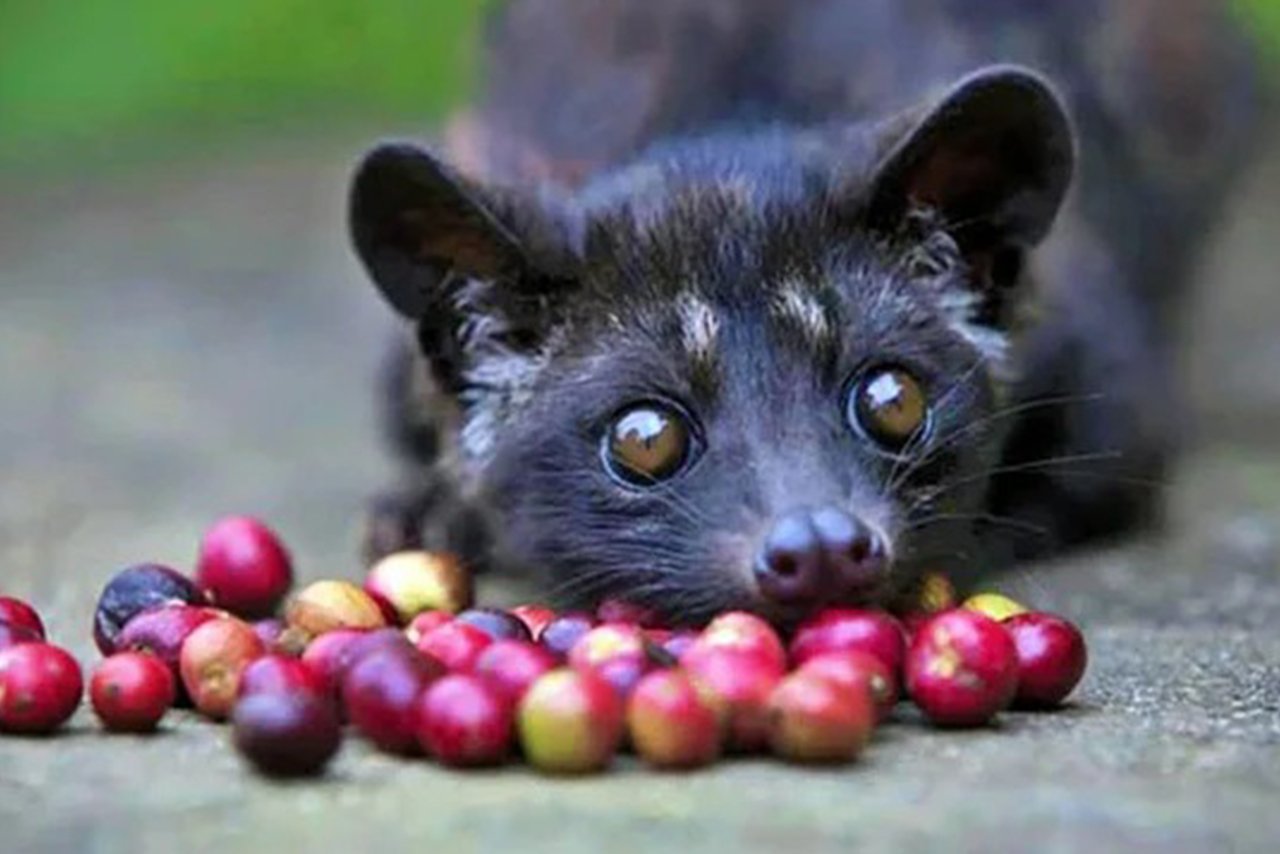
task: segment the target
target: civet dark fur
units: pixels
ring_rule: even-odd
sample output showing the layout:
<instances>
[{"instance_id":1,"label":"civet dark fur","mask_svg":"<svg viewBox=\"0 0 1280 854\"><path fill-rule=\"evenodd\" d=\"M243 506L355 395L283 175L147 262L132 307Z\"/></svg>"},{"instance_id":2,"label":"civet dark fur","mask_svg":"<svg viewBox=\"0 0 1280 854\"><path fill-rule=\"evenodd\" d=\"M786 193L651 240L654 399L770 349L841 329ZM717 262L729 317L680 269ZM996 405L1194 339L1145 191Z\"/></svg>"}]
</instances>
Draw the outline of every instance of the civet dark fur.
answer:
<instances>
[{"instance_id":1,"label":"civet dark fur","mask_svg":"<svg viewBox=\"0 0 1280 854\"><path fill-rule=\"evenodd\" d=\"M440 149L391 142L372 151L355 174L350 209L354 245L382 294L412 326L389 360L385 401L388 431L404 462L403 482L374 501L366 556L419 545L457 550L474 566L537 575L560 601L582 604L622 594L686 620L734 606L769 611L752 582L752 560L771 521L794 506L835 505L885 533L893 560L886 595L932 565L961 575L1130 531L1159 519L1160 484L1178 439L1170 376L1170 322L1205 234L1247 150L1256 107L1250 57L1219 2L1208 0L514 0L492 14L483 87L473 106L450 124ZM601 465L601 443L611 417L630 402L668 400L690 415L702 455L685 473L650 489L622 484ZM899 455L885 454L848 425L844 402L850 382L873 364L909 367L931 398L930 432Z\"/></svg>"}]
</instances>

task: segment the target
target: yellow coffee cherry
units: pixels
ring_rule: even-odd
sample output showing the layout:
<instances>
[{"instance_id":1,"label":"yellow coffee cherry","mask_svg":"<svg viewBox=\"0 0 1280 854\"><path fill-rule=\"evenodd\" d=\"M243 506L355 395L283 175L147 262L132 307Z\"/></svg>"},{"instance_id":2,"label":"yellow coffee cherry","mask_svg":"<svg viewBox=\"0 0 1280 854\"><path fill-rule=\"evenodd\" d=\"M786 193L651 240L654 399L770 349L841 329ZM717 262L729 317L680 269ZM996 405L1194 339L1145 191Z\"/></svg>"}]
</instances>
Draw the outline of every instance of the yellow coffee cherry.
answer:
<instances>
[{"instance_id":1,"label":"yellow coffee cherry","mask_svg":"<svg viewBox=\"0 0 1280 854\"><path fill-rule=\"evenodd\" d=\"M963 604L963 608L981 613L997 621L1002 621L1008 618L1029 611L1024 605L1000 593L984 592L969 597Z\"/></svg>"},{"instance_id":2,"label":"yellow coffee cherry","mask_svg":"<svg viewBox=\"0 0 1280 854\"><path fill-rule=\"evenodd\" d=\"M955 606L956 596L955 588L946 574L939 572L929 572L923 576L917 589L916 598L916 610L922 611L926 613L934 613L949 609Z\"/></svg>"}]
</instances>

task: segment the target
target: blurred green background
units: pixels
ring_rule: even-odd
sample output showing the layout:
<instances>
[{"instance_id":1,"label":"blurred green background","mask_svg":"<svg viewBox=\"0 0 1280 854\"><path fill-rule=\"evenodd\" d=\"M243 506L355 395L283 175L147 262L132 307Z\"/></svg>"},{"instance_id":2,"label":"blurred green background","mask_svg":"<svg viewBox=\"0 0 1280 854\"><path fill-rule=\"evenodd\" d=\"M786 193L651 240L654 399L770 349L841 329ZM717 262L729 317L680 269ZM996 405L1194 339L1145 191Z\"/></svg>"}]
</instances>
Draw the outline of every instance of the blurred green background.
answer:
<instances>
[{"instance_id":1,"label":"blurred green background","mask_svg":"<svg viewBox=\"0 0 1280 854\"><path fill-rule=\"evenodd\" d=\"M245 133L313 122L327 126L360 119L412 116L427 121L467 95L483 0L221 0L206 3L165 0L0 0L0 164L43 171L70 157L80 164L128 162Z\"/></svg>"},{"instance_id":2,"label":"blurred green background","mask_svg":"<svg viewBox=\"0 0 1280 854\"><path fill-rule=\"evenodd\" d=\"M431 120L466 95L474 70L474 49L485 0L218 0L208 3L161 0L1 0L0 5L0 166L39 172L66 165L69 157L80 167L136 161L283 125L335 124L369 118ZM1280 58L1280 0L1231 0L1254 21L1253 28L1273 59Z\"/></svg>"}]
</instances>

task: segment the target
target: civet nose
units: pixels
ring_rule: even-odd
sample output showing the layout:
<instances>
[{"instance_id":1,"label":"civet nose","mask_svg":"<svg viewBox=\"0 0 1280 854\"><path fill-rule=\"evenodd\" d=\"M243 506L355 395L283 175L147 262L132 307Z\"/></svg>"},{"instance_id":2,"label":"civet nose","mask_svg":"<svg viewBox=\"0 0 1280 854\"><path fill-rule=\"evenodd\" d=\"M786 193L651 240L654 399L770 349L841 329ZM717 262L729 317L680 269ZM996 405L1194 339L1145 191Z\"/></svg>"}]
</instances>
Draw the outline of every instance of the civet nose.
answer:
<instances>
[{"instance_id":1,"label":"civet nose","mask_svg":"<svg viewBox=\"0 0 1280 854\"><path fill-rule=\"evenodd\" d=\"M834 507L823 507L815 510L806 508L791 511L777 519L762 546L756 562L755 572L761 594L780 605L799 606L840 600L878 585L886 570L886 548L879 536L868 526L844 511Z\"/></svg>"}]
</instances>

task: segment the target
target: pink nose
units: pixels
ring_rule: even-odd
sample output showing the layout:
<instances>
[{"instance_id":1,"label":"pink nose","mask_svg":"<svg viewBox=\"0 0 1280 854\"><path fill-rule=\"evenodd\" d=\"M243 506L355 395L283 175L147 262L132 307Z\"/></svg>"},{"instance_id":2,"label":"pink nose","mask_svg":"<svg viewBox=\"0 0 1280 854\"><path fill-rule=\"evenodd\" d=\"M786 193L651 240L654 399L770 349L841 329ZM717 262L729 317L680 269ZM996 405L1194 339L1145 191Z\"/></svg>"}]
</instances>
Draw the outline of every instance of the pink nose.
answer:
<instances>
[{"instance_id":1,"label":"pink nose","mask_svg":"<svg viewBox=\"0 0 1280 854\"><path fill-rule=\"evenodd\" d=\"M806 508L790 511L776 520L757 557L755 571L758 586L763 596L778 604L788 606L803 606L843 600L875 587L881 582L887 568L885 544L873 530L848 513L834 507L823 507L815 510Z\"/></svg>"}]
</instances>

